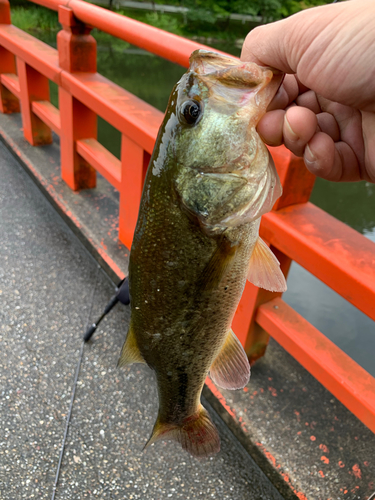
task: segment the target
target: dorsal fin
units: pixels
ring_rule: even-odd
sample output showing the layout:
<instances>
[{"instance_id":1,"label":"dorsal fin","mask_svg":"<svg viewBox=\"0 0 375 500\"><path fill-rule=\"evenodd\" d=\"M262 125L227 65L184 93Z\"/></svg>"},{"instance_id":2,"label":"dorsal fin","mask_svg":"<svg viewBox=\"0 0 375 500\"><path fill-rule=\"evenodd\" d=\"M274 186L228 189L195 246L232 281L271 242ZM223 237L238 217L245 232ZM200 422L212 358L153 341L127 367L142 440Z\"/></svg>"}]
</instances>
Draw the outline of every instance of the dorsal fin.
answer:
<instances>
[{"instance_id":1,"label":"dorsal fin","mask_svg":"<svg viewBox=\"0 0 375 500\"><path fill-rule=\"evenodd\" d=\"M121 354L118 363L117 367L122 367L134 363L146 363L142 355L139 350L134 332L130 324L126 339L122 348Z\"/></svg>"},{"instance_id":2,"label":"dorsal fin","mask_svg":"<svg viewBox=\"0 0 375 500\"><path fill-rule=\"evenodd\" d=\"M214 383L222 388L232 390L237 389L241 389L248 383L250 376L250 365L246 354L240 342L231 329L226 338L224 345L210 368L210 376Z\"/></svg>"},{"instance_id":3,"label":"dorsal fin","mask_svg":"<svg viewBox=\"0 0 375 500\"><path fill-rule=\"evenodd\" d=\"M259 236L250 259L247 279L252 283L257 286L273 292L285 292L287 288L285 278L280 268L280 263L264 241Z\"/></svg>"}]
</instances>

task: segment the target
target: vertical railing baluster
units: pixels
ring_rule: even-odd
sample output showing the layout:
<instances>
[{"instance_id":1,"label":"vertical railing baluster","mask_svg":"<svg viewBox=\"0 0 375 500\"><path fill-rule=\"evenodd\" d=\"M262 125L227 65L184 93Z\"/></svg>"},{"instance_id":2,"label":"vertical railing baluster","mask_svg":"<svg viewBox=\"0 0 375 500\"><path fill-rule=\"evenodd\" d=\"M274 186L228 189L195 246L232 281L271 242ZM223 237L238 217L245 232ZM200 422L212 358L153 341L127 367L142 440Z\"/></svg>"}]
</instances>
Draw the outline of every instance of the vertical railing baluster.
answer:
<instances>
[{"instance_id":1,"label":"vertical railing baluster","mask_svg":"<svg viewBox=\"0 0 375 500\"><path fill-rule=\"evenodd\" d=\"M92 188L96 186L96 171L76 152L76 143L77 139L97 138L97 117L95 113L76 99L66 90L59 86L59 104L61 124L60 142L61 146L61 175L64 181L74 190L86 188ZM75 18L71 9L59 5L59 21L63 28L58 34L57 43L59 58L59 64L62 69L71 73L76 72L96 73L96 41L90 34L91 28L80 22Z\"/></svg>"},{"instance_id":2,"label":"vertical railing baluster","mask_svg":"<svg viewBox=\"0 0 375 500\"><path fill-rule=\"evenodd\" d=\"M257 308L262 304L282 295L281 293L267 291L257 287L247 282L245 289L237 310L233 323L233 329L239 338L245 349L251 362L255 361L259 358L264 355L269 341L269 334L254 321ZM272 148L271 150L280 179L283 186L283 194L275 204L272 210L279 210L284 207L300 203L304 203L309 200L315 180L315 176L310 173L306 168L302 159L296 157L288 150L284 148ZM292 260L272 246L271 249L279 260L283 273L287 277Z\"/></svg>"},{"instance_id":3,"label":"vertical railing baluster","mask_svg":"<svg viewBox=\"0 0 375 500\"><path fill-rule=\"evenodd\" d=\"M17 70L20 88L20 92L21 112L24 137L31 145L36 146L48 144L52 143L52 131L40 118L33 113L31 106L33 101L50 100L49 83L48 78L46 77L30 66L24 61L17 57Z\"/></svg>"},{"instance_id":4,"label":"vertical railing baluster","mask_svg":"<svg viewBox=\"0 0 375 500\"><path fill-rule=\"evenodd\" d=\"M11 24L11 20L10 5L8 0L0 0L0 24Z\"/></svg>"},{"instance_id":5,"label":"vertical railing baluster","mask_svg":"<svg viewBox=\"0 0 375 500\"><path fill-rule=\"evenodd\" d=\"M11 113L20 111L19 100L4 86L0 83L0 113ZM0 75L3 73L16 73L16 64L14 55L3 47L0 47ZM8 0L0 0L0 24L11 24L10 5Z\"/></svg>"},{"instance_id":6,"label":"vertical railing baluster","mask_svg":"<svg viewBox=\"0 0 375 500\"><path fill-rule=\"evenodd\" d=\"M122 164L119 216L119 239L130 249L137 220L144 180L146 170L151 156L138 145L123 134L121 148L121 166Z\"/></svg>"},{"instance_id":7,"label":"vertical railing baluster","mask_svg":"<svg viewBox=\"0 0 375 500\"><path fill-rule=\"evenodd\" d=\"M4 86L0 83L0 113L11 113L20 111L20 106L18 98L16 97ZM4 73L9 73L13 74L17 73L16 67L16 63L14 55L3 47L0 47L0 75Z\"/></svg>"}]
</instances>

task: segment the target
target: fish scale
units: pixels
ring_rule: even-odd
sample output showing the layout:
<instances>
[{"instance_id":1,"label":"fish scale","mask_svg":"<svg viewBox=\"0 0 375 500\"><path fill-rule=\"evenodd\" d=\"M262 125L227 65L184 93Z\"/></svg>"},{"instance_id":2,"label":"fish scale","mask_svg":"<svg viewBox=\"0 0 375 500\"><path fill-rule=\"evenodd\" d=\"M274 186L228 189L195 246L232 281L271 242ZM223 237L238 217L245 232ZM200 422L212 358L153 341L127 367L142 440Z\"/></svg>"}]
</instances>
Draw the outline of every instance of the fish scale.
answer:
<instances>
[{"instance_id":1,"label":"fish scale","mask_svg":"<svg viewBox=\"0 0 375 500\"><path fill-rule=\"evenodd\" d=\"M240 343L231 330L231 323L253 262L256 272L256 280L282 288L286 284L276 260L259 240L260 216L270 209L282 191L273 163L255 127L281 82L281 76L274 78L271 70L206 51L192 53L190 68L173 89L147 173L129 263L129 288L131 299L131 317L129 329L119 363L144 362L155 371L158 386L159 404L158 416L148 446L159 439L175 439L191 454L199 457L217 453L221 447L216 428L200 402L202 388L209 370L213 381L224 388L240 389L249 381L250 369L247 357Z\"/></svg>"}]
</instances>

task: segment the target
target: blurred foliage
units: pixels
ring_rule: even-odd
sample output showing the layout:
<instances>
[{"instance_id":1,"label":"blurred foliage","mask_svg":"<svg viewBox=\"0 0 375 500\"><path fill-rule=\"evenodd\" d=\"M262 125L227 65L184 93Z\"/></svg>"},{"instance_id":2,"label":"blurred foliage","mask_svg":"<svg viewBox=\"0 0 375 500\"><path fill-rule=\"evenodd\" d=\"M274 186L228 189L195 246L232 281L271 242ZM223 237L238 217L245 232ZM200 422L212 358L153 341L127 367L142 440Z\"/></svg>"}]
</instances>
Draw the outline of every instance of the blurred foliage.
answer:
<instances>
[{"instance_id":1,"label":"blurred foliage","mask_svg":"<svg viewBox=\"0 0 375 500\"><path fill-rule=\"evenodd\" d=\"M260 23L258 19L244 22L230 20L229 15L236 14L259 16L263 23L283 18L306 8L327 3L323 0L154 0L153 4L166 4L186 8L187 12L169 13L162 13L158 11L149 11L124 8L120 7L117 12L159 28L182 36L207 38L211 45L215 40L230 40L243 39L249 31ZM55 32L61 29L57 19L57 13L41 6L32 4L24 0L12 0L12 23L30 33ZM109 0L103 0L103 6L109 6Z\"/></svg>"},{"instance_id":2,"label":"blurred foliage","mask_svg":"<svg viewBox=\"0 0 375 500\"><path fill-rule=\"evenodd\" d=\"M144 17L143 22L163 30L171 32L175 34L182 35L184 34L182 29L181 22L176 16L166 14L155 11L151 12L145 14Z\"/></svg>"},{"instance_id":3,"label":"blurred foliage","mask_svg":"<svg viewBox=\"0 0 375 500\"><path fill-rule=\"evenodd\" d=\"M261 16L264 21L269 21L281 19L304 9L329 3L329 1L319 0L156 0L150 3L157 4L171 5L188 8L187 19L193 21L198 20L213 24L217 21L218 17L226 17L233 13L246 15ZM137 0L143 2L148 2L151 0Z\"/></svg>"},{"instance_id":4,"label":"blurred foliage","mask_svg":"<svg viewBox=\"0 0 375 500\"><path fill-rule=\"evenodd\" d=\"M19 5L14 8L12 2L11 15L12 24L29 33L35 32L56 31L62 28L58 22L58 16L56 12L43 7L30 4Z\"/></svg>"}]
</instances>

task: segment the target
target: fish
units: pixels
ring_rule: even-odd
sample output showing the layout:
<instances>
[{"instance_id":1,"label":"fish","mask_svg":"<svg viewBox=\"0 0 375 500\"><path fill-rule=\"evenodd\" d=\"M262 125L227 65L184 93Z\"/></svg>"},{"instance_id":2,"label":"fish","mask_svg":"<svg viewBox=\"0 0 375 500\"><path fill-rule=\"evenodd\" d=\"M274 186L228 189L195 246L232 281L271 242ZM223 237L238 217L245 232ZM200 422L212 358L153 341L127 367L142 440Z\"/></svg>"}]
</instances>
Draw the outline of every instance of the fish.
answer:
<instances>
[{"instance_id":1,"label":"fish","mask_svg":"<svg viewBox=\"0 0 375 500\"><path fill-rule=\"evenodd\" d=\"M226 389L241 389L249 382L250 366L245 351L231 328L231 323L247 279L256 285L272 291L285 291L286 283L278 261L267 245L259 236L260 216L271 210L282 189L272 158L256 130L256 126L279 87L283 75L273 70L210 51L199 50L192 53L189 68L176 85L171 93L164 119L159 131L146 176L129 261L129 285L131 315L127 336L120 355L119 366L145 362L154 372L157 380L159 404L157 420L145 448L161 439L177 441L187 452L196 457L207 457L220 451L220 441L217 429L201 402L201 393L208 373L215 384Z\"/></svg>"}]
</instances>

